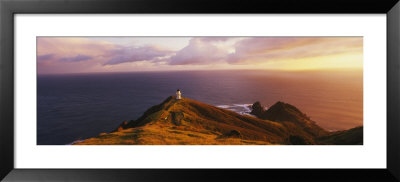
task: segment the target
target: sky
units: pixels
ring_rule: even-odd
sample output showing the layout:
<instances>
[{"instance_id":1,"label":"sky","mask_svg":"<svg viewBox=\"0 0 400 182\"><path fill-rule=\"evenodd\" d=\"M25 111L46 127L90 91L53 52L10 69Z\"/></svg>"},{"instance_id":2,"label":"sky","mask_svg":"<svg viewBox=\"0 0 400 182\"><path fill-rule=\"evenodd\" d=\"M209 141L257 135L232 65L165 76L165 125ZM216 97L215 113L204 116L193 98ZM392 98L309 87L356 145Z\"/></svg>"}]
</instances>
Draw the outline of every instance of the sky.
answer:
<instances>
[{"instance_id":1,"label":"sky","mask_svg":"<svg viewBox=\"0 0 400 182\"><path fill-rule=\"evenodd\" d=\"M249 70L253 69L262 70L281 70L290 71L323 70L330 69L334 70L349 69L361 70L363 66L363 37L358 37L37 37L37 58L38 74L58 74L81 73L110 72L164 71L185 70Z\"/></svg>"}]
</instances>

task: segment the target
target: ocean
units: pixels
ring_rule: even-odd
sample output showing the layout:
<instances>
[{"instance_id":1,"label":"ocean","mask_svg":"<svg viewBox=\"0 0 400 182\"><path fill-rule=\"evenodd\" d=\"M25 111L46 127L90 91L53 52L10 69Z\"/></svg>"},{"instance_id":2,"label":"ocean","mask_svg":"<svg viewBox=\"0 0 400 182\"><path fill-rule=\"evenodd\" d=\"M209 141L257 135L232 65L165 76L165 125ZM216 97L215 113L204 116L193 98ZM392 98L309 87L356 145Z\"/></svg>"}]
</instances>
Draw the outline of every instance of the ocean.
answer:
<instances>
[{"instance_id":1,"label":"ocean","mask_svg":"<svg viewBox=\"0 0 400 182\"><path fill-rule=\"evenodd\" d=\"M363 124L363 74L361 70L327 71L303 71L293 72L259 70L255 71L235 70L225 71L182 71L115 73L70 74L64 75L38 75L37 80L37 145L62 145L69 144L75 141L96 136L100 133L113 131L122 122L136 119L151 106L161 103L169 96L174 95L176 90L180 89L183 96L222 108L229 109L242 114L249 114L251 104L258 101L267 108L278 101L286 102L295 106L314 120L318 125L330 131L349 129Z\"/></svg>"}]
</instances>

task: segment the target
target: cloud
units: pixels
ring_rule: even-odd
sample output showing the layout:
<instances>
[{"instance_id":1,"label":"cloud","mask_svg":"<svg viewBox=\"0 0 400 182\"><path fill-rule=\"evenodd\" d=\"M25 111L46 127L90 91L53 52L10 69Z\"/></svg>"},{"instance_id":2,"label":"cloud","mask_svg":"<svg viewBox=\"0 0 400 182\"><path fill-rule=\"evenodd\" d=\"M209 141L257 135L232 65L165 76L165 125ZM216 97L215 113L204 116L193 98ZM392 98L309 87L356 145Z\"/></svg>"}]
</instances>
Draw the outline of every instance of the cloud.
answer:
<instances>
[{"instance_id":1,"label":"cloud","mask_svg":"<svg viewBox=\"0 0 400 182\"><path fill-rule=\"evenodd\" d=\"M336 37L264 37L266 38L258 37L246 39L237 42L235 45L235 52L230 54L227 58L227 62L231 64L245 64L284 60L316 57L321 56L327 56L335 54L343 54L351 52L362 52L363 41L361 37L344 37L340 38Z\"/></svg>"},{"instance_id":2,"label":"cloud","mask_svg":"<svg viewBox=\"0 0 400 182\"><path fill-rule=\"evenodd\" d=\"M85 72L95 71L94 68L98 69L97 65L101 65L105 60L104 54L110 50L115 49L117 45L105 41L101 41L97 40L95 41L84 38L76 37L38 37L37 40L38 69L38 73L42 74L57 73L62 73Z\"/></svg>"},{"instance_id":3,"label":"cloud","mask_svg":"<svg viewBox=\"0 0 400 182\"><path fill-rule=\"evenodd\" d=\"M179 51L168 59L165 60L171 65L195 65L212 64L223 61L224 57L228 55L227 50L211 43L217 40L216 39L212 39L198 38L194 38L190 40L189 45L185 47Z\"/></svg>"},{"instance_id":4,"label":"cloud","mask_svg":"<svg viewBox=\"0 0 400 182\"><path fill-rule=\"evenodd\" d=\"M73 57L77 55L84 55L93 56L100 55L109 50L114 49L118 46L110 42L102 41L95 41L84 38L66 37L38 37L37 39L38 51L38 55L51 54L57 55L61 57Z\"/></svg>"},{"instance_id":5,"label":"cloud","mask_svg":"<svg viewBox=\"0 0 400 182\"><path fill-rule=\"evenodd\" d=\"M46 61L52 59L54 56L54 54L46 54L42 55L38 55L37 57L37 61Z\"/></svg>"},{"instance_id":6,"label":"cloud","mask_svg":"<svg viewBox=\"0 0 400 182\"><path fill-rule=\"evenodd\" d=\"M229 37L199 37L195 39L205 42L224 42L230 40L228 39L232 39Z\"/></svg>"},{"instance_id":7,"label":"cloud","mask_svg":"<svg viewBox=\"0 0 400 182\"><path fill-rule=\"evenodd\" d=\"M103 64L106 65L114 65L128 62L147 61L151 61L155 59L160 57L164 57L170 54L171 52L172 51L165 50L152 46L144 46L142 47L121 47L117 49L113 50L111 50L109 54L111 58Z\"/></svg>"},{"instance_id":8,"label":"cloud","mask_svg":"<svg viewBox=\"0 0 400 182\"><path fill-rule=\"evenodd\" d=\"M104 65L114 65L128 62L143 61L165 56L171 53L171 51L165 50L155 46L125 46L117 45L113 43L105 41L82 38L60 37L40 37L37 39L38 45L38 55L47 55L48 58L55 58L60 62L80 62L92 59L99 64ZM42 57L46 59L46 56Z\"/></svg>"},{"instance_id":9,"label":"cloud","mask_svg":"<svg viewBox=\"0 0 400 182\"><path fill-rule=\"evenodd\" d=\"M59 59L59 61L64 62L78 62L85 61L89 60L93 58L92 56L82 55L79 54L79 55L72 57L66 57Z\"/></svg>"},{"instance_id":10,"label":"cloud","mask_svg":"<svg viewBox=\"0 0 400 182\"><path fill-rule=\"evenodd\" d=\"M294 61L306 58L317 58L322 61L324 60L318 58L321 56L352 54L362 55L363 47L363 41L362 37L198 37L192 38L177 48L172 49L170 45L172 45L178 40L173 37L166 37L162 39L158 39L150 44L121 45L114 42L105 41L99 38L94 40L86 38L75 37L37 37L37 50L38 72L43 73L90 72L144 70L184 69L201 68L205 67L213 69L218 67L229 68L237 68L243 65L248 66L256 67L260 64L266 63L270 61L275 62L283 61L286 65L290 61ZM132 38L132 40L139 40L147 38Z\"/></svg>"},{"instance_id":11,"label":"cloud","mask_svg":"<svg viewBox=\"0 0 400 182\"><path fill-rule=\"evenodd\" d=\"M363 43L362 37L198 37L190 40L189 45L180 50L174 55L166 59L162 59L166 64L173 65L210 65L224 63L234 65L238 64L245 65L255 65L272 61L286 61L290 60L294 61L299 59L353 53L362 53Z\"/></svg>"}]
</instances>

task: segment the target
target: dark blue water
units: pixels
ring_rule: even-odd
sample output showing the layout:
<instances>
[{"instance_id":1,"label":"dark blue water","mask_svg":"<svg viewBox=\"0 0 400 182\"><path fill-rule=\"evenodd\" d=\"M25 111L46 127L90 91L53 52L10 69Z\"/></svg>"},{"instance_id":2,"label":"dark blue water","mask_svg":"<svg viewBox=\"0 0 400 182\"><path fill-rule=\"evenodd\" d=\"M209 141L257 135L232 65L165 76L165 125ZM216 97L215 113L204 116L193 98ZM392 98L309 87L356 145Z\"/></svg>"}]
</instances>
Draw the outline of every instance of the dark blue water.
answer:
<instances>
[{"instance_id":1,"label":"dark blue water","mask_svg":"<svg viewBox=\"0 0 400 182\"><path fill-rule=\"evenodd\" d=\"M51 75L39 75L37 81L38 96L37 101L38 108L37 129L37 145L67 144L77 140L95 136L102 132L109 132L117 127L122 122L137 119L147 108L160 103L175 92L178 88L182 90L183 96L213 105L225 108L242 108L246 110L246 105L259 101L264 105L269 106L280 100L287 102L294 105L307 114L320 125L329 130L348 129L362 124L362 72L282 72L260 71L182 71L178 72L154 72L99 74Z\"/></svg>"}]
</instances>

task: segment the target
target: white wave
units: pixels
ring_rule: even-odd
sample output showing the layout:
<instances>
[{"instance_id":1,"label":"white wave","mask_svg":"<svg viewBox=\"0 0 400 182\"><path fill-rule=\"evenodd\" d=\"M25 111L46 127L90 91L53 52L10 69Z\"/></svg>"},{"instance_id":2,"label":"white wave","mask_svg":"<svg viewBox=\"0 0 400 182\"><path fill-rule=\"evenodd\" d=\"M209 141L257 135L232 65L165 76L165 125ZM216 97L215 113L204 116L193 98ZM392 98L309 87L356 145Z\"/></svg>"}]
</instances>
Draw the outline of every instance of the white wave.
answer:
<instances>
[{"instance_id":1,"label":"white wave","mask_svg":"<svg viewBox=\"0 0 400 182\"><path fill-rule=\"evenodd\" d=\"M220 108L225 109L238 113L242 115L251 115L250 112L251 112L251 108L252 104L231 104L229 105L219 105L215 106Z\"/></svg>"},{"instance_id":2,"label":"white wave","mask_svg":"<svg viewBox=\"0 0 400 182\"><path fill-rule=\"evenodd\" d=\"M243 107L248 107L253 105L251 104L233 104L234 106Z\"/></svg>"},{"instance_id":3,"label":"white wave","mask_svg":"<svg viewBox=\"0 0 400 182\"><path fill-rule=\"evenodd\" d=\"M216 107L221 108L223 108L226 109L231 107L228 105L217 105Z\"/></svg>"},{"instance_id":4,"label":"white wave","mask_svg":"<svg viewBox=\"0 0 400 182\"><path fill-rule=\"evenodd\" d=\"M71 143L65 145L72 145L76 143L78 143L83 141L85 140L78 140L74 141Z\"/></svg>"}]
</instances>

